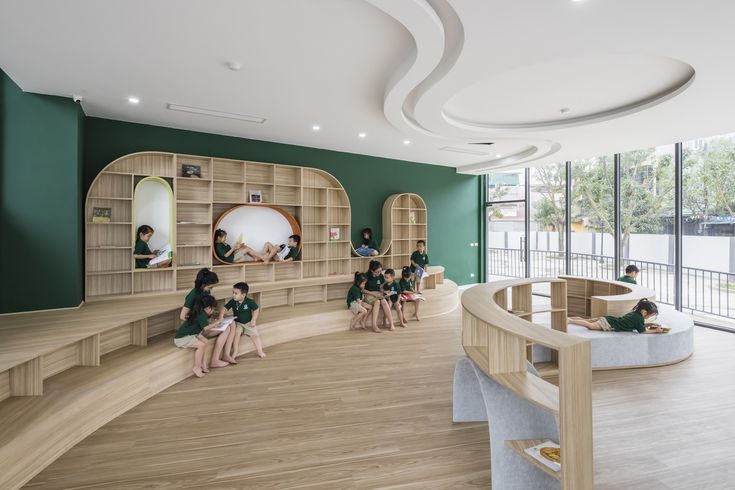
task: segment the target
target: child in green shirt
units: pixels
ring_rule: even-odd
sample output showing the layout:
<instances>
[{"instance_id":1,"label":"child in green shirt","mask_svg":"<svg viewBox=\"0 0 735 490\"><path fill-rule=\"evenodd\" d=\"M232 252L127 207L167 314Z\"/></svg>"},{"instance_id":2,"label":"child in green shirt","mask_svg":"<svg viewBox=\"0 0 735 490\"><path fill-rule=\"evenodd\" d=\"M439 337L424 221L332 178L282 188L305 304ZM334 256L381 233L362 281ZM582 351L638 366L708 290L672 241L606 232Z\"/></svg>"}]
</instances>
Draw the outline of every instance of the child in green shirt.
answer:
<instances>
[{"instance_id":1,"label":"child in green shirt","mask_svg":"<svg viewBox=\"0 0 735 490\"><path fill-rule=\"evenodd\" d=\"M241 337L243 333L249 337L255 346L257 354L261 359L267 357L262 348L262 343L256 325L259 312L257 303L251 299L247 298L249 287L247 283L243 282L239 282L233 285L233 290L232 299L226 303L220 313L219 317L220 321L224 318L226 312L230 310L235 318L235 325L236 327L232 342L228 342L226 349L227 352L232 352L231 358L236 358L239 354L239 346Z\"/></svg>"},{"instance_id":2,"label":"child in green shirt","mask_svg":"<svg viewBox=\"0 0 735 490\"><path fill-rule=\"evenodd\" d=\"M135 260L135 269L156 268L168 267L171 263L170 259L159 263L153 266L150 266L150 261L158 256L158 250L151 251L148 244L154 233L153 228L148 225L142 225L137 229L136 236L136 241L133 252L133 256Z\"/></svg>"},{"instance_id":3,"label":"child in green shirt","mask_svg":"<svg viewBox=\"0 0 735 490\"><path fill-rule=\"evenodd\" d=\"M218 275L207 268L203 268L198 271L195 279L194 288L186 295L183 306L180 312L180 318L183 322L187 319L190 311L201 297L209 294L215 285L218 284Z\"/></svg>"},{"instance_id":4,"label":"child in green shirt","mask_svg":"<svg viewBox=\"0 0 735 490\"><path fill-rule=\"evenodd\" d=\"M426 242L423 240L417 240L417 250L413 252L410 258L411 264L411 272L415 274L417 266L425 270L429 264L429 260L428 255L426 252ZM416 292L420 294L421 278L415 278Z\"/></svg>"},{"instance_id":5,"label":"child in green shirt","mask_svg":"<svg viewBox=\"0 0 735 490\"><path fill-rule=\"evenodd\" d=\"M240 263L248 260L248 256L255 260L264 260L264 255L258 253L253 249L243 243L236 242L234 248L226 243L227 235L226 231L217 228L214 235L215 243L214 245L217 258L226 263Z\"/></svg>"},{"instance_id":6,"label":"child in green shirt","mask_svg":"<svg viewBox=\"0 0 735 490\"><path fill-rule=\"evenodd\" d=\"M372 305L372 315L373 331L377 333L382 333L378 327L377 322L379 312L382 308L384 315L384 326L388 327L391 331L395 330L390 306L386 300L384 294L381 289L385 282L385 278L382 273L382 264L376 260L371 260L369 264L369 269L365 275L367 279L364 290L365 300L367 303Z\"/></svg>"},{"instance_id":7,"label":"child in green shirt","mask_svg":"<svg viewBox=\"0 0 735 490\"><path fill-rule=\"evenodd\" d=\"M633 284L637 284L636 280L637 276L640 271L638 267L632 264L626 267L625 271L625 275L617 278L616 281L619 281Z\"/></svg>"},{"instance_id":8,"label":"child in green shirt","mask_svg":"<svg viewBox=\"0 0 735 490\"><path fill-rule=\"evenodd\" d=\"M208 333L213 333L212 328L216 327L220 322L218 321L210 322L209 317L214 311L214 307L216 303L213 297L209 295L205 295L200 298L189 312L186 319L180 326L175 334L174 343L178 348L191 348L195 349L192 371L197 377L203 377L205 373L209 373L204 357L207 344L207 337ZM226 339L226 335L221 337ZM224 367L228 364L224 362Z\"/></svg>"},{"instance_id":9,"label":"child in green shirt","mask_svg":"<svg viewBox=\"0 0 735 490\"><path fill-rule=\"evenodd\" d=\"M410 267L407 266L402 268L402 277L399 283L400 288L402 293L414 293L414 284L411 278L412 274L411 273ZM415 305L414 314L414 318L418 321L420 321L419 312L418 314L420 301L418 301L411 299L405 299L404 297L404 302L411 302Z\"/></svg>"},{"instance_id":10,"label":"child in green shirt","mask_svg":"<svg viewBox=\"0 0 735 490\"><path fill-rule=\"evenodd\" d=\"M288 237L288 243L277 246L269 242L265 242L263 253L262 252L264 262L268 263L270 260L275 258L276 261L288 262L296 260L299 252L301 237L295 234ZM286 246L289 247L289 252L284 258L280 258L277 254Z\"/></svg>"},{"instance_id":11,"label":"child in green shirt","mask_svg":"<svg viewBox=\"0 0 735 490\"><path fill-rule=\"evenodd\" d=\"M400 326L406 328L407 324L403 315L402 302L400 301L401 291L400 287L395 280L395 271L392 269L387 269L384 274L385 282L381 288L386 296L387 300L397 312L397 314L400 324Z\"/></svg>"},{"instance_id":12,"label":"child in green shirt","mask_svg":"<svg viewBox=\"0 0 735 490\"><path fill-rule=\"evenodd\" d=\"M365 320L373 306L362 301L363 293L367 280L366 276L364 274L357 272L354 277L354 281L347 294L347 306L354 315L349 326L350 330L354 329L359 322L361 329L366 329Z\"/></svg>"},{"instance_id":13,"label":"child in green shirt","mask_svg":"<svg viewBox=\"0 0 735 490\"><path fill-rule=\"evenodd\" d=\"M662 327L654 323L646 322L647 319L651 319L658 314L657 304L644 298L638 302L632 311L620 317L610 316L603 316L598 318L586 319L579 317L571 317L567 320L572 324L582 326L590 330L625 332L631 332L636 331L642 334L664 333L666 331Z\"/></svg>"},{"instance_id":14,"label":"child in green shirt","mask_svg":"<svg viewBox=\"0 0 735 490\"><path fill-rule=\"evenodd\" d=\"M371 228L364 228L361 233L362 241L360 247L356 248L356 253L361 256L375 256L379 255L379 248L376 242L373 237L373 233Z\"/></svg>"}]
</instances>

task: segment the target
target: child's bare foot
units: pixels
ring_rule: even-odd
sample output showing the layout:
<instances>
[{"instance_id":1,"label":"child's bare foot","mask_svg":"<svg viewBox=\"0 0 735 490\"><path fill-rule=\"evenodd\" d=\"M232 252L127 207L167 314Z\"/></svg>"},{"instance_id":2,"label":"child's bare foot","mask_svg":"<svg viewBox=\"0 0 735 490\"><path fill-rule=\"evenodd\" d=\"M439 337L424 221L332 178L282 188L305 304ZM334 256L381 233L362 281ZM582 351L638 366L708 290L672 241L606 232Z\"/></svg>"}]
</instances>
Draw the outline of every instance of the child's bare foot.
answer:
<instances>
[{"instance_id":1,"label":"child's bare foot","mask_svg":"<svg viewBox=\"0 0 735 490\"><path fill-rule=\"evenodd\" d=\"M366 325L365 323L361 323L360 326L360 328L364 330L365 328L366 330Z\"/></svg>"},{"instance_id":2,"label":"child's bare foot","mask_svg":"<svg viewBox=\"0 0 735 490\"><path fill-rule=\"evenodd\" d=\"M207 366L202 366L201 369L202 372L205 373L209 373L209 370Z\"/></svg>"},{"instance_id":3,"label":"child's bare foot","mask_svg":"<svg viewBox=\"0 0 735 490\"><path fill-rule=\"evenodd\" d=\"M260 353L259 351L257 355L262 359L266 357L267 357L265 353L266 352L261 351Z\"/></svg>"},{"instance_id":4,"label":"child's bare foot","mask_svg":"<svg viewBox=\"0 0 735 490\"><path fill-rule=\"evenodd\" d=\"M392 324L389 329L391 331L395 331L395 328Z\"/></svg>"},{"instance_id":5,"label":"child's bare foot","mask_svg":"<svg viewBox=\"0 0 735 490\"><path fill-rule=\"evenodd\" d=\"M373 332L378 333L382 333L382 331L377 327L373 327Z\"/></svg>"},{"instance_id":6,"label":"child's bare foot","mask_svg":"<svg viewBox=\"0 0 735 490\"><path fill-rule=\"evenodd\" d=\"M199 368L193 368L192 370L196 377L200 378L204 376L204 372Z\"/></svg>"},{"instance_id":7,"label":"child's bare foot","mask_svg":"<svg viewBox=\"0 0 735 490\"><path fill-rule=\"evenodd\" d=\"M215 368L220 368L225 367L229 365L229 363L224 361L219 360L217 361L213 361L210 365L210 367Z\"/></svg>"},{"instance_id":8,"label":"child's bare foot","mask_svg":"<svg viewBox=\"0 0 735 490\"><path fill-rule=\"evenodd\" d=\"M225 361L231 364L236 364L238 363L236 359L232 357L226 356L225 358L224 356L224 361Z\"/></svg>"},{"instance_id":9,"label":"child's bare foot","mask_svg":"<svg viewBox=\"0 0 735 490\"><path fill-rule=\"evenodd\" d=\"M405 323L401 323L400 326L404 328L406 328L408 326L407 323L403 322Z\"/></svg>"},{"instance_id":10,"label":"child's bare foot","mask_svg":"<svg viewBox=\"0 0 735 490\"><path fill-rule=\"evenodd\" d=\"M415 314L414 317L416 321L421 321L421 319L418 314Z\"/></svg>"}]
</instances>

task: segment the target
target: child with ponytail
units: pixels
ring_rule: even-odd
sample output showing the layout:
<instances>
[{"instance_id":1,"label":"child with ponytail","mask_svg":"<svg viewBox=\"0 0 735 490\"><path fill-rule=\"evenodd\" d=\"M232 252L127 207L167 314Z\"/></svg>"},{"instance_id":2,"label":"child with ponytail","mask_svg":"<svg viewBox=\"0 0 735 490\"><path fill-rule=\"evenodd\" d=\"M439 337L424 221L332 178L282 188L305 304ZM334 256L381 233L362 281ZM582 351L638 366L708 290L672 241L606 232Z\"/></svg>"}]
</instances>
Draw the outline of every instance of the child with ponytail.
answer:
<instances>
[{"instance_id":1,"label":"child with ponytail","mask_svg":"<svg viewBox=\"0 0 735 490\"><path fill-rule=\"evenodd\" d=\"M604 316L597 318L586 319L579 317L571 317L567 320L572 324L582 326L590 330L625 332L631 332L636 331L643 334L665 333L667 331L659 325L646 321L654 318L658 313L657 305L646 298L642 298L631 311L621 317L609 316Z\"/></svg>"}]
</instances>

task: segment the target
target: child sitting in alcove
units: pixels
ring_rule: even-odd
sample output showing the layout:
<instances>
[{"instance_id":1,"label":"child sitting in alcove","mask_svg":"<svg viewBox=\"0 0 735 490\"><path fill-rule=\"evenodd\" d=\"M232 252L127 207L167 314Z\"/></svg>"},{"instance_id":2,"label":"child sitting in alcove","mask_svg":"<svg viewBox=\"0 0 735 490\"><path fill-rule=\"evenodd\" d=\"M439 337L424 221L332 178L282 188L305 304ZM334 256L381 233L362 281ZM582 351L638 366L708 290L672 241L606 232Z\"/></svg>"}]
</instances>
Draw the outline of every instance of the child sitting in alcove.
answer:
<instances>
[{"instance_id":1,"label":"child sitting in alcove","mask_svg":"<svg viewBox=\"0 0 735 490\"><path fill-rule=\"evenodd\" d=\"M247 261L248 256L255 260L265 260L265 255L257 252L250 247L239 241L235 243L234 248L226 243L227 235L226 231L217 228L214 235L215 243L215 252L218 258L223 261L229 263L237 263Z\"/></svg>"},{"instance_id":2,"label":"child sitting in alcove","mask_svg":"<svg viewBox=\"0 0 735 490\"><path fill-rule=\"evenodd\" d=\"M166 258L151 265L151 260L156 258L160 255L160 250L151 251L148 244L154 233L154 229L148 225L141 225L137 230L136 237L136 241L133 252L133 256L135 260L135 268L138 269L168 267L171 263L171 258Z\"/></svg>"}]
</instances>

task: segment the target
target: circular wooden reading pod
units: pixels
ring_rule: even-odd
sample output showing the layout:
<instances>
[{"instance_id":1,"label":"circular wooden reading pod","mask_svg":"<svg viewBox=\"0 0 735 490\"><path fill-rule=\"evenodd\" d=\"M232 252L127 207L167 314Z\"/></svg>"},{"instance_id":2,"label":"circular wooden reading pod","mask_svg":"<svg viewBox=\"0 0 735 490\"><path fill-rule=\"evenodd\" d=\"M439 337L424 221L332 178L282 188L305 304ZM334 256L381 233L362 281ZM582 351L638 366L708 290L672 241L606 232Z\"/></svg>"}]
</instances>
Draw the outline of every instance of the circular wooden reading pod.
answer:
<instances>
[{"instance_id":1,"label":"circular wooden reading pod","mask_svg":"<svg viewBox=\"0 0 735 490\"><path fill-rule=\"evenodd\" d=\"M213 228L212 242L215 243L214 234L218 228L227 232L229 244L233 245L239 240L257 251L263 250L265 242L269 242L277 246L286 243L287 237L294 234L301 236L301 229L296 219L287 211L275 205L259 204L242 204L227 210L220 215ZM214 260L224 265L241 266L258 262L249 257L244 262L230 263L218 258L213 245L212 254Z\"/></svg>"}]
</instances>

